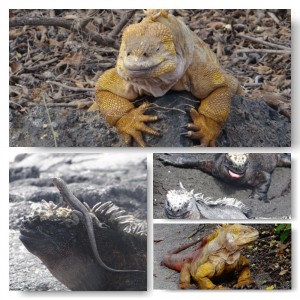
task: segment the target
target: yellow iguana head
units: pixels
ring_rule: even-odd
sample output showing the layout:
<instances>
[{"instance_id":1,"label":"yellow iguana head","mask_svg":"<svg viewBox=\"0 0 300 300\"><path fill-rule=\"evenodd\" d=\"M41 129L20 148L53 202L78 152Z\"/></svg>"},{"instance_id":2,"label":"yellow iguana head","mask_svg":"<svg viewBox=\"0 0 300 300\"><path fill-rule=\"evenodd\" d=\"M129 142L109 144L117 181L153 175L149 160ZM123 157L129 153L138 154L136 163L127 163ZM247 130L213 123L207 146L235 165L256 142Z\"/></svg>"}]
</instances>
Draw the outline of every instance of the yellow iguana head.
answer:
<instances>
[{"instance_id":1,"label":"yellow iguana head","mask_svg":"<svg viewBox=\"0 0 300 300\"><path fill-rule=\"evenodd\" d=\"M230 225L226 224L218 228L219 233L223 233L221 234L226 237L226 248L229 250L236 250L240 249L244 246L254 241L258 238L259 234L259 233L254 227L238 224L234 224Z\"/></svg>"},{"instance_id":2,"label":"yellow iguana head","mask_svg":"<svg viewBox=\"0 0 300 300\"><path fill-rule=\"evenodd\" d=\"M133 78L155 78L175 70L176 66L176 52L173 40L173 36L171 30L161 23L149 21L131 25L127 27L123 34L119 55L117 62L117 70L122 77L129 80Z\"/></svg>"}]
</instances>

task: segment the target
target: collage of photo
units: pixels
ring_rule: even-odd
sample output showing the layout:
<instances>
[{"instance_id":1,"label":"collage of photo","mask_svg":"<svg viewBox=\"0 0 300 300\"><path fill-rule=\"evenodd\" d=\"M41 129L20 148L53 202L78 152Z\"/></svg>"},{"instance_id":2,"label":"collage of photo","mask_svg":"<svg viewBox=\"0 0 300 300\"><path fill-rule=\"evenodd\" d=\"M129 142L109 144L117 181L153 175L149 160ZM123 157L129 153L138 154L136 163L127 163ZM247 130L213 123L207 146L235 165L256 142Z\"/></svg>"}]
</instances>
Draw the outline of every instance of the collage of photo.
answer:
<instances>
[{"instance_id":1,"label":"collage of photo","mask_svg":"<svg viewBox=\"0 0 300 300\"><path fill-rule=\"evenodd\" d=\"M294 161L291 138L291 9L9 9L9 16L9 239L9 290L22 292L33 291L141 291L153 293L160 290L236 290L243 292L258 290L292 290L292 224L297 216L292 204L292 165Z\"/></svg>"}]
</instances>

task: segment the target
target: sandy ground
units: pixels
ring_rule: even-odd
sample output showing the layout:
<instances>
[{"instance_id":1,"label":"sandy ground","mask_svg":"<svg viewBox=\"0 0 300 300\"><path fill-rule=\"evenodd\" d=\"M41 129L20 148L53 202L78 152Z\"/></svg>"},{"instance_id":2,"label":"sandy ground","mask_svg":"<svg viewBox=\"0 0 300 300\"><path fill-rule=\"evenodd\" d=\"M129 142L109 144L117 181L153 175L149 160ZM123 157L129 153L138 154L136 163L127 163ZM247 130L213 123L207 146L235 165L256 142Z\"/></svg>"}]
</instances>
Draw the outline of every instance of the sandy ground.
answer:
<instances>
[{"instance_id":1,"label":"sandy ground","mask_svg":"<svg viewBox=\"0 0 300 300\"><path fill-rule=\"evenodd\" d=\"M235 198L241 201L252 210L251 218L270 219L286 218L291 215L291 168L276 168L272 176L272 182L268 194L271 203L267 203L254 199L250 199L251 189L240 187L232 187L209 175L194 169L187 169L170 166L164 166L157 158L158 154L154 154L153 165L153 201L154 199L153 214L155 219L162 219L166 218L164 214L164 203L167 192L173 189L179 189L179 182L182 182L183 186L189 191L193 189L195 193L202 193L207 197L211 197L215 199L226 196ZM214 154L193 154L202 159L212 159Z\"/></svg>"}]
</instances>

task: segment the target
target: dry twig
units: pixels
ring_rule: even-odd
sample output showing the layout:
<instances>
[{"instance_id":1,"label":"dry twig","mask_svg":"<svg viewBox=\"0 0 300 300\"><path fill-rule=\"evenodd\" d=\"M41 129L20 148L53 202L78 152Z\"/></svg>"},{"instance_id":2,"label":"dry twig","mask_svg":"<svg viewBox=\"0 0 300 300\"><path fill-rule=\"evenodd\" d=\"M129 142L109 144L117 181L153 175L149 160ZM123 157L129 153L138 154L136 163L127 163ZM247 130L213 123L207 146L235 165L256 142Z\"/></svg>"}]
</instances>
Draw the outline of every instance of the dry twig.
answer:
<instances>
[{"instance_id":1,"label":"dry twig","mask_svg":"<svg viewBox=\"0 0 300 300\"><path fill-rule=\"evenodd\" d=\"M70 91L83 92L94 92L94 88L79 88L65 85L61 83L53 81L46 81L47 84L51 84L56 85L65 89L72 90Z\"/></svg>"},{"instance_id":2,"label":"dry twig","mask_svg":"<svg viewBox=\"0 0 300 300\"><path fill-rule=\"evenodd\" d=\"M247 39L253 41L257 43L264 44L262 45L268 46L272 48L275 48L283 50L291 51L291 48L281 45L280 45L273 43L268 42L263 40L259 38L256 38L239 33L237 33L236 36L242 38Z\"/></svg>"},{"instance_id":3,"label":"dry twig","mask_svg":"<svg viewBox=\"0 0 300 300\"><path fill-rule=\"evenodd\" d=\"M114 38L120 33L123 28L129 21L134 15L136 11L135 8L134 10L130 10L125 12L121 20L120 21L109 34L108 36L111 38Z\"/></svg>"},{"instance_id":4,"label":"dry twig","mask_svg":"<svg viewBox=\"0 0 300 300\"><path fill-rule=\"evenodd\" d=\"M61 18L56 17L52 18L48 18L15 18L10 20L9 23L10 28L28 25L33 26L57 26L62 27L74 32L79 29L74 27L74 22ZM85 28L79 28L82 34L87 37L101 45L105 46L109 46L118 49L119 45L116 40L109 37L103 37L97 33L90 30L84 27Z\"/></svg>"},{"instance_id":5,"label":"dry twig","mask_svg":"<svg viewBox=\"0 0 300 300\"><path fill-rule=\"evenodd\" d=\"M291 53L291 49L287 50L281 50L265 49L255 49L245 48L243 49L238 49L237 48L236 53L261 53L278 54L289 54Z\"/></svg>"}]
</instances>

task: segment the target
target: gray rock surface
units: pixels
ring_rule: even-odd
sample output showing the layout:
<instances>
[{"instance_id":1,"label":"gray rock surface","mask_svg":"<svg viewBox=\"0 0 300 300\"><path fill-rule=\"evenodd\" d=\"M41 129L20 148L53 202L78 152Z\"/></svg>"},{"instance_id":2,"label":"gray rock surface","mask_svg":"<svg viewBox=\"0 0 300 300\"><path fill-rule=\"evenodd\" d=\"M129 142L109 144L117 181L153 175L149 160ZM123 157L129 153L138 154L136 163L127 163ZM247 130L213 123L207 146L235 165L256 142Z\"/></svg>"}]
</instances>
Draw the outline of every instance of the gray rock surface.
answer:
<instances>
[{"instance_id":1,"label":"gray rock surface","mask_svg":"<svg viewBox=\"0 0 300 300\"><path fill-rule=\"evenodd\" d=\"M37 178L33 175L22 179L12 176L9 190L10 208L10 290L31 291L64 291L68 289L55 279L37 257L28 252L19 240L19 227L22 219L30 214L33 205L42 200L57 202L59 198L58 190L52 184L51 177L61 177L67 182L70 188L79 199L86 202L91 206L98 202L111 201L134 216L143 220L147 220L147 167L145 154L48 154L30 154L18 156L10 166L10 171L13 175L15 169L28 169L34 167L39 171L41 177Z\"/></svg>"},{"instance_id":2,"label":"gray rock surface","mask_svg":"<svg viewBox=\"0 0 300 300\"><path fill-rule=\"evenodd\" d=\"M222 132L217 141L218 147L289 147L291 143L291 124L289 119L280 114L275 110L271 108L262 100L249 100L242 97L234 97L232 101L230 116L222 128ZM53 127L57 135L57 143L59 147L121 147L126 146L122 139L115 129L108 125L98 112L87 113L80 110L63 110L52 106L49 111ZM171 92L166 95L155 99L149 98L144 98L135 102L139 104L145 99L153 103L147 113L157 115L159 120L148 125L162 133L162 137L144 135L147 145L154 147L184 147L193 146L193 142L182 134L188 131L184 127L191 121L188 110L199 105L199 101L187 92L176 93ZM54 138L50 128L46 111L43 105L29 108L29 113L24 114L10 109L10 146L54 147Z\"/></svg>"}]
</instances>

